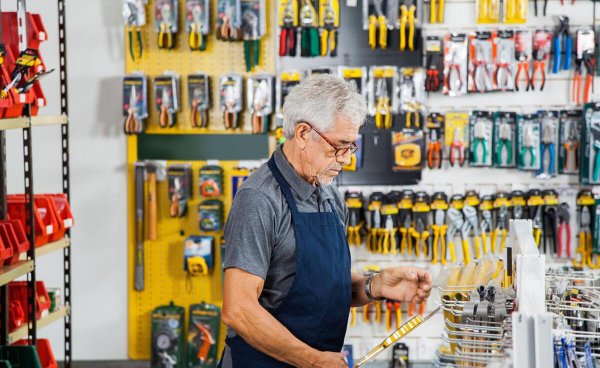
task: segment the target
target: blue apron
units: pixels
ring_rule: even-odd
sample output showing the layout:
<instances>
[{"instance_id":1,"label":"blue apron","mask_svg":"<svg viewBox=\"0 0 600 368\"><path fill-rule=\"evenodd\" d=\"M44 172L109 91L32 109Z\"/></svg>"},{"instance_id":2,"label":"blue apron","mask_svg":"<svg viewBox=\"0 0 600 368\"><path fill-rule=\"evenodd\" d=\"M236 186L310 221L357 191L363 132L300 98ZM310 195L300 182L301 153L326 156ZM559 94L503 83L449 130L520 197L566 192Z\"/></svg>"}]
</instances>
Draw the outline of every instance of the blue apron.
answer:
<instances>
[{"instance_id":1,"label":"blue apron","mask_svg":"<svg viewBox=\"0 0 600 368\"><path fill-rule=\"evenodd\" d=\"M297 206L291 192L290 186L281 173L273 157L268 161L268 166L279 185L291 212L296 242L296 272L291 288L278 307L269 312L297 338L313 348L322 351L340 352L343 346L351 302L351 265L349 247L343 226L330 199L329 203L333 212L322 212L304 213L298 212ZM245 342L241 337L226 338L226 344L230 347L234 368L275 368L292 367L260 352Z\"/></svg>"}]
</instances>

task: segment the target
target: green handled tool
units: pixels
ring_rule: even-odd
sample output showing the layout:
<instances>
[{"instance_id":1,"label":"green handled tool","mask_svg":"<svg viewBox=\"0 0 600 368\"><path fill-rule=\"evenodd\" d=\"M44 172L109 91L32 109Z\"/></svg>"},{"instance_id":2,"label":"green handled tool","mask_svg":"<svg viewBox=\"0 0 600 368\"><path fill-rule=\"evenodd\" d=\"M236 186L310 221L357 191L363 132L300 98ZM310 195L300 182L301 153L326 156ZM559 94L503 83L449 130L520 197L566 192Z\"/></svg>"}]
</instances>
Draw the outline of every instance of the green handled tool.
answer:
<instances>
[{"instance_id":1,"label":"green handled tool","mask_svg":"<svg viewBox=\"0 0 600 368\"><path fill-rule=\"evenodd\" d=\"M304 0L304 4L301 10L300 17L302 29L301 34L301 56L306 57L314 57L319 55L320 51L318 27L318 15L311 1L312 0Z\"/></svg>"},{"instance_id":2,"label":"green handled tool","mask_svg":"<svg viewBox=\"0 0 600 368\"><path fill-rule=\"evenodd\" d=\"M480 121L475 124L474 129L474 141L472 149L473 161L475 163L479 163L484 164L487 162L488 154L488 150L487 137L486 132L485 123ZM483 147L483 156L481 162L478 161L478 149L480 145Z\"/></svg>"},{"instance_id":3,"label":"green handled tool","mask_svg":"<svg viewBox=\"0 0 600 368\"><path fill-rule=\"evenodd\" d=\"M512 161L512 138L511 140L512 133L510 125L506 123L502 123L499 128L499 132L498 137L499 137L499 141L496 154L497 156L497 162L500 166L503 164L502 157L503 150L506 150L506 161L503 163L506 165L510 165Z\"/></svg>"},{"instance_id":4,"label":"green handled tool","mask_svg":"<svg viewBox=\"0 0 600 368\"><path fill-rule=\"evenodd\" d=\"M260 38L258 30L259 22L259 17L254 13L249 11L245 11L242 17L243 21L244 52L245 56L246 68L247 72L252 71L259 64L260 58Z\"/></svg>"}]
</instances>

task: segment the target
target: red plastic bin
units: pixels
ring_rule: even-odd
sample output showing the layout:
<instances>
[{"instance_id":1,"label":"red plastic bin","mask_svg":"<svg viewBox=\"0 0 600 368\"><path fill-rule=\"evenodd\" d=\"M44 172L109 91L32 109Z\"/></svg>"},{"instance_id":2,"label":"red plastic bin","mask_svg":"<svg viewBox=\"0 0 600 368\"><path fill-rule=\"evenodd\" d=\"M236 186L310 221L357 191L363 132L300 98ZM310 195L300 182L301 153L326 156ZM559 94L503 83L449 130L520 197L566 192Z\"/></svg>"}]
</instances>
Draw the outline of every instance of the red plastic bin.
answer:
<instances>
[{"instance_id":1,"label":"red plastic bin","mask_svg":"<svg viewBox=\"0 0 600 368\"><path fill-rule=\"evenodd\" d=\"M0 263L5 265L9 264L13 256L13 250L16 245L18 241L14 232L11 224L4 223L0 223Z\"/></svg>"},{"instance_id":2,"label":"red plastic bin","mask_svg":"<svg viewBox=\"0 0 600 368\"><path fill-rule=\"evenodd\" d=\"M35 247L47 244L61 225L58 220L52 201L48 198L41 196L34 196L35 235ZM9 217L14 220L19 220L25 230L27 227L26 221L25 200L25 196L21 194L17 195L11 195L7 196L8 210Z\"/></svg>"},{"instance_id":3,"label":"red plastic bin","mask_svg":"<svg viewBox=\"0 0 600 368\"><path fill-rule=\"evenodd\" d=\"M49 339L37 339L37 352L41 363L43 368L58 368L58 365L55 359L50 343ZM20 340L13 344L13 345L17 346L21 346L28 345L27 340Z\"/></svg>"},{"instance_id":4,"label":"red plastic bin","mask_svg":"<svg viewBox=\"0 0 600 368\"><path fill-rule=\"evenodd\" d=\"M46 196L50 198L53 202L63 222L64 229L69 229L73 227L74 223L74 219L67 196L64 194L48 194Z\"/></svg>"},{"instance_id":5,"label":"red plastic bin","mask_svg":"<svg viewBox=\"0 0 600 368\"><path fill-rule=\"evenodd\" d=\"M22 225L19 221L15 220L0 220L0 224L7 224L11 226L15 241L11 246L13 253L12 258L7 261L5 261L4 265L12 264L18 261L20 254L24 253L30 249L30 245Z\"/></svg>"},{"instance_id":6,"label":"red plastic bin","mask_svg":"<svg viewBox=\"0 0 600 368\"><path fill-rule=\"evenodd\" d=\"M9 331L13 331L23 325L25 321L25 313L20 301L9 301Z\"/></svg>"},{"instance_id":7,"label":"red plastic bin","mask_svg":"<svg viewBox=\"0 0 600 368\"><path fill-rule=\"evenodd\" d=\"M61 239L65 236L66 230L61 214L58 209L54 201L50 195L43 194L39 195L34 195L36 205L40 205L40 208L45 208L47 212L55 221L54 231L49 236L49 242L57 241Z\"/></svg>"},{"instance_id":8,"label":"red plastic bin","mask_svg":"<svg viewBox=\"0 0 600 368\"><path fill-rule=\"evenodd\" d=\"M48 37L40 15L38 14L26 13L27 19L27 41L28 47L38 49L41 42L46 41ZM3 40L5 44L18 44L18 32L16 12L2 12L3 36Z\"/></svg>"},{"instance_id":9,"label":"red plastic bin","mask_svg":"<svg viewBox=\"0 0 600 368\"><path fill-rule=\"evenodd\" d=\"M44 284L42 281L36 281L36 320L48 315L51 304L51 301ZM19 301L22 306L27 306L27 281L15 281L8 284L9 286L9 299L15 301ZM28 323L28 317L25 313L25 323Z\"/></svg>"}]
</instances>

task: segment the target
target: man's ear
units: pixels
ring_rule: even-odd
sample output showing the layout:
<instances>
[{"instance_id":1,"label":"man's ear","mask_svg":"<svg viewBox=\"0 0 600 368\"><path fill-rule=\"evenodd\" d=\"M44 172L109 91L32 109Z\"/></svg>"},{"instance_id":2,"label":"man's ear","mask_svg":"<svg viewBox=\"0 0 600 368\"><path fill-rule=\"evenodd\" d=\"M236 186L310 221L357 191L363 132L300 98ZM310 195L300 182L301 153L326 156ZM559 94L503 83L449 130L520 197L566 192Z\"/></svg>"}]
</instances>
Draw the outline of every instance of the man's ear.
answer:
<instances>
[{"instance_id":1,"label":"man's ear","mask_svg":"<svg viewBox=\"0 0 600 368\"><path fill-rule=\"evenodd\" d=\"M304 150L306 147L307 143L310 138L311 128L308 124L303 123L299 123L296 127L294 137L294 142L295 140L297 146L300 150Z\"/></svg>"}]
</instances>

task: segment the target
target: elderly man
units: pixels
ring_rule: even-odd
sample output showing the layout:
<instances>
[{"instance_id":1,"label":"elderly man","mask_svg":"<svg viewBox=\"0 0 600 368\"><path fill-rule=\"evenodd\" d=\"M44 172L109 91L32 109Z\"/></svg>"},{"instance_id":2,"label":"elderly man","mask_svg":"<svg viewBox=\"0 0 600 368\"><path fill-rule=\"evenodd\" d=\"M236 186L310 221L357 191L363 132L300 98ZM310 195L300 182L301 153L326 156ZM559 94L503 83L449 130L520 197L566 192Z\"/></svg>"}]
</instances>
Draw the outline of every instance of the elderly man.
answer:
<instances>
[{"instance_id":1,"label":"elderly man","mask_svg":"<svg viewBox=\"0 0 600 368\"><path fill-rule=\"evenodd\" d=\"M430 295L432 278L427 271L408 267L392 268L370 277L352 273L349 248L345 234L348 212L341 194L331 184L355 151L359 128L366 119L367 110L365 102L354 86L335 76L317 75L305 80L291 91L284 104L284 133L287 140L273 155L269 161L250 176L237 193L225 227L226 244L223 319L229 330L220 367L229 368L322 367L326 368L347 367L341 352L351 306L361 306L375 299L387 298L400 301L421 303Z\"/></svg>"}]
</instances>

